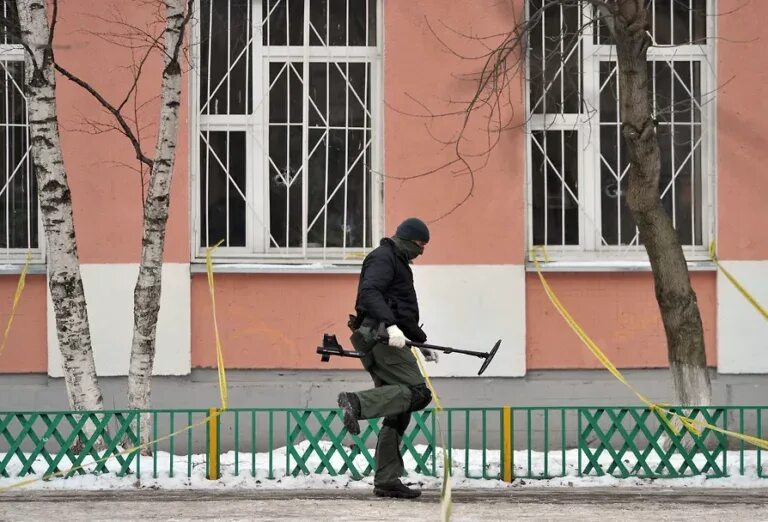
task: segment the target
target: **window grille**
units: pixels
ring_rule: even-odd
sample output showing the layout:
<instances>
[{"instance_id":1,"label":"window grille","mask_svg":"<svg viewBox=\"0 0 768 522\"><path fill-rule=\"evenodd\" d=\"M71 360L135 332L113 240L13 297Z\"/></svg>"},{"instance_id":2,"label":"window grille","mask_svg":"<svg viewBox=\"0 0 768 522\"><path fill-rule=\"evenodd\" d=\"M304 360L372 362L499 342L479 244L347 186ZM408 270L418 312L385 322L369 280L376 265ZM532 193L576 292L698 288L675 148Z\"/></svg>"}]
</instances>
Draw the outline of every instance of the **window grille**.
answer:
<instances>
[{"instance_id":1,"label":"window grille","mask_svg":"<svg viewBox=\"0 0 768 522\"><path fill-rule=\"evenodd\" d=\"M532 23L529 39L527 67L528 141L528 234L530 247L546 245L550 254L561 259L636 258L646 255L626 201L629 162L627 148L621 132L616 52L607 31L589 2L562 3L547 7L541 16L535 16L545 4L542 0L529 0L527 7ZM714 72L711 43L713 29L708 0L648 0L653 46L647 51L653 115L661 148L661 202L671 217L689 258L705 257L713 223L713 116Z\"/></svg>"},{"instance_id":2,"label":"window grille","mask_svg":"<svg viewBox=\"0 0 768 522\"><path fill-rule=\"evenodd\" d=\"M198 7L196 95L196 134L193 173L195 258L204 257L206 247L221 243L216 255L227 260L308 262L320 260L335 262L354 261L378 242L381 207L379 120L380 86L380 6L376 0L201 0Z\"/></svg>"}]
</instances>

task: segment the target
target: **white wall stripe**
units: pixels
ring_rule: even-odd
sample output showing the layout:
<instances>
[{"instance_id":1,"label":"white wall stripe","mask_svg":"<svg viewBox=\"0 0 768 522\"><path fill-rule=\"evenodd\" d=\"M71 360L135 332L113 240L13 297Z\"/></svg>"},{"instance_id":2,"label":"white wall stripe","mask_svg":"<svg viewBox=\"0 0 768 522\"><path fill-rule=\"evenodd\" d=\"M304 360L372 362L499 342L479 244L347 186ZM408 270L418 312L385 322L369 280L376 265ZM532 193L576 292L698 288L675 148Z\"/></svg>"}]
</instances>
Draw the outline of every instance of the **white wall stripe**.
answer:
<instances>
[{"instance_id":1,"label":"white wall stripe","mask_svg":"<svg viewBox=\"0 0 768 522\"><path fill-rule=\"evenodd\" d=\"M762 316L728 280L722 272L717 273L717 338L718 372L731 374L740 373L752 374L768 373L768 324ZM721 264L752 294L757 301L764 305L768 302L768 260L760 261L721 261Z\"/></svg>"},{"instance_id":2,"label":"white wall stripe","mask_svg":"<svg viewBox=\"0 0 768 522\"><path fill-rule=\"evenodd\" d=\"M414 264L413 268L416 289L418 294L421 318L430 343L486 352L490 350L497 339L502 339L502 344L493 362L482 377L515 377L524 376L526 372L526 318L525 271L523 265L424 265ZM482 363L482 359L456 354L441 354L439 363L426 366L431 376L476 376Z\"/></svg>"},{"instance_id":3,"label":"white wall stripe","mask_svg":"<svg viewBox=\"0 0 768 522\"><path fill-rule=\"evenodd\" d=\"M133 326L133 292L138 274L139 264L82 264L81 269L91 329L91 335L97 372L98 376L124 376L128 373ZM154 375L186 375L190 373L191 361L191 285L189 264L166 263L163 267L161 305L158 322L156 357L154 364ZM47 296L48 350L48 374L52 377L63 377L52 303L49 290Z\"/></svg>"}]
</instances>

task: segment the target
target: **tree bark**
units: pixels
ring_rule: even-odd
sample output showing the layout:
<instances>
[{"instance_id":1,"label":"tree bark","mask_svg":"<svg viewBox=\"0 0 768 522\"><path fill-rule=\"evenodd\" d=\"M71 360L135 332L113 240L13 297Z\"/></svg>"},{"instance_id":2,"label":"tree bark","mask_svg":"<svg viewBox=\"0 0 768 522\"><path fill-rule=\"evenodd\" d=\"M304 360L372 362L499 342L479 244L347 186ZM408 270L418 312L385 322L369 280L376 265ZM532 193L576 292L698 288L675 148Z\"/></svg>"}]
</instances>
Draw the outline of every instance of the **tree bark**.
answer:
<instances>
[{"instance_id":1,"label":"tree bark","mask_svg":"<svg viewBox=\"0 0 768 522\"><path fill-rule=\"evenodd\" d=\"M72 208L71 195L62 156L57 119L55 74L45 0L17 0L21 39L27 50L25 57L25 88L28 109L31 156L38 187L40 207L47 245L47 258L49 283L56 319L57 335L63 362L63 368L70 406L74 410L103 410L102 394L97 378L93 356L86 303L80 271Z\"/></svg>"},{"instance_id":2,"label":"tree bark","mask_svg":"<svg viewBox=\"0 0 768 522\"><path fill-rule=\"evenodd\" d=\"M179 59L180 47L189 14L185 15L183 0L165 0L166 27L164 31L164 67L162 81L160 119L156 147L147 194L144 203L142 252L138 278L134 292L134 326L128 383L129 408L134 409L146 409L150 408L151 388L151 378L155 353L157 321L160 307L162 266L167 221L169 212L170 192L177 141L178 118L181 96L181 68ZM149 414L144 414L141 423L141 439L143 443L151 439L151 418Z\"/></svg>"},{"instance_id":3,"label":"tree bark","mask_svg":"<svg viewBox=\"0 0 768 522\"><path fill-rule=\"evenodd\" d=\"M670 218L662 206L659 191L660 167L660 149L652 113L647 65L647 51L651 43L647 30L649 26L644 0L616 0L612 26L617 51L622 129L629 150L630 162L627 202L639 231L639 236L647 252L654 277L656 298L659 306L667 340L669 362L678 401L683 406L709 405L711 401L711 385L707 369L703 331L696 295L691 285L685 257L676 231Z\"/></svg>"}]
</instances>

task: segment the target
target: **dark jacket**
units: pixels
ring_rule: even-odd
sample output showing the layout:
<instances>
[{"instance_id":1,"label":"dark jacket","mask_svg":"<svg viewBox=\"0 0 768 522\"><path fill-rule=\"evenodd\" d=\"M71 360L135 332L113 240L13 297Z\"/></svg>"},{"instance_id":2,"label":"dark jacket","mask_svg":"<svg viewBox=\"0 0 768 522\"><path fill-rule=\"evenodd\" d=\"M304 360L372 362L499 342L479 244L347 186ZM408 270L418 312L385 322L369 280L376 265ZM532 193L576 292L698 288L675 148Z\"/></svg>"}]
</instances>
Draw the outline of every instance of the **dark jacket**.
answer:
<instances>
[{"instance_id":1,"label":"dark jacket","mask_svg":"<svg viewBox=\"0 0 768 522\"><path fill-rule=\"evenodd\" d=\"M377 324L383 321L386 327L396 324L410 341L425 342L426 336L419 326L419 312L417 298L413 282L413 274L409 263L405 256L400 253L391 239L384 237L378 247L368 254L363 262L359 283L355 308L360 319L373 319Z\"/></svg>"}]
</instances>

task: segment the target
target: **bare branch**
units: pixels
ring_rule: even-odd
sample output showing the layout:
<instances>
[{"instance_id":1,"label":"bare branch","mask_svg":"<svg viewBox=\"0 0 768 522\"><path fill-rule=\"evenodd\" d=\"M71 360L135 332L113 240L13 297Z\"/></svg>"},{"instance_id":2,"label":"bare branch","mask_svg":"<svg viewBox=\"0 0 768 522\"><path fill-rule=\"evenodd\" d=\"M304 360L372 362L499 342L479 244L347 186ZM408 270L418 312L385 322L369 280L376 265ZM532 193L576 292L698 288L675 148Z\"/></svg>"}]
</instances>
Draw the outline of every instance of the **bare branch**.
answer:
<instances>
[{"instance_id":1,"label":"bare branch","mask_svg":"<svg viewBox=\"0 0 768 522\"><path fill-rule=\"evenodd\" d=\"M416 175L410 176L394 176L386 175L380 172L371 169L371 172L375 173L387 178L395 180L406 181L423 177L425 177L438 172L452 165L459 163L460 159L455 159L428 171Z\"/></svg>"},{"instance_id":2,"label":"bare branch","mask_svg":"<svg viewBox=\"0 0 768 522\"><path fill-rule=\"evenodd\" d=\"M139 80L144 66L149 58L153 48L150 47L139 62L137 67L134 60L134 69L133 74L134 78L133 82L122 101L118 106L117 110L122 112L122 110L129 100L131 96L135 91L137 92ZM131 48L132 57L133 59L133 53L135 49Z\"/></svg>"},{"instance_id":3,"label":"bare branch","mask_svg":"<svg viewBox=\"0 0 768 522\"><path fill-rule=\"evenodd\" d=\"M57 22L58 14L58 0L53 0L53 6L52 19L50 25L49 35L48 46L52 53L54 36Z\"/></svg>"},{"instance_id":4,"label":"bare branch","mask_svg":"<svg viewBox=\"0 0 768 522\"><path fill-rule=\"evenodd\" d=\"M139 174L143 177L143 170L147 167L140 163L140 168L137 167L128 163L112 160L104 160L95 164L100 164L111 165L120 167L125 168L129 170Z\"/></svg>"},{"instance_id":5,"label":"bare branch","mask_svg":"<svg viewBox=\"0 0 768 522\"><path fill-rule=\"evenodd\" d=\"M540 22L547 8L563 5L575 6L585 4L593 5L602 13L612 14L616 7L603 0L544 0L529 15L526 20L518 21L515 13L515 21L510 31L486 36L467 34L452 29L440 20L443 27L462 38L477 42L484 50L478 53L456 52L437 32L428 19L425 23L430 32L441 45L461 60L482 62L478 73L452 76L462 81L472 81L474 85L471 96L464 100L449 100L448 105L460 105L462 110L437 113L409 94L405 94L424 110L424 114L410 114L405 111L391 107L395 111L405 115L426 119L449 117L460 117L458 134L449 140L440 140L432 134L427 125L427 133L442 145L453 144L455 159L435 168L407 178L412 179L434 174L459 163L463 167L458 175L469 175L470 181L465 196L447 212L436 219L439 220L453 212L470 198L475 185L475 175L489 164L490 154L501 142L501 131L523 127L527 121L516 121L515 108L518 104L511 98L511 87L516 78L522 78L523 67L527 49L527 41L531 30ZM470 151L466 150L470 143L469 132L475 128L471 123L475 116L485 118L485 123L479 130L485 134L485 143L481 150ZM575 42L580 38L583 26L570 38ZM469 159L482 159L480 164L471 165Z\"/></svg>"},{"instance_id":6,"label":"bare branch","mask_svg":"<svg viewBox=\"0 0 768 522\"><path fill-rule=\"evenodd\" d=\"M59 64L55 63L56 70L73 82L81 87L91 94L101 105L113 115L119 124L121 131L131 142L135 150L137 159L146 165L151 168L154 162L144 154L139 141L119 110L111 104L95 89L88 83L71 73Z\"/></svg>"},{"instance_id":7,"label":"bare branch","mask_svg":"<svg viewBox=\"0 0 768 522\"><path fill-rule=\"evenodd\" d=\"M157 44L162 37L162 31L159 27L153 34L151 27L143 28L129 22L125 18L119 10L116 10L113 19L106 18L96 15L86 13L85 16L92 18L103 24L108 26L115 25L123 29L126 32L96 31L81 31L97 37L107 42L122 48L128 47L135 48L153 47L162 50L162 45ZM133 42L141 42L143 45L138 45ZM156 23L161 24L158 20Z\"/></svg>"}]
</instances>

